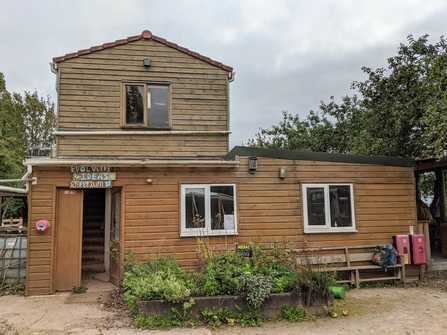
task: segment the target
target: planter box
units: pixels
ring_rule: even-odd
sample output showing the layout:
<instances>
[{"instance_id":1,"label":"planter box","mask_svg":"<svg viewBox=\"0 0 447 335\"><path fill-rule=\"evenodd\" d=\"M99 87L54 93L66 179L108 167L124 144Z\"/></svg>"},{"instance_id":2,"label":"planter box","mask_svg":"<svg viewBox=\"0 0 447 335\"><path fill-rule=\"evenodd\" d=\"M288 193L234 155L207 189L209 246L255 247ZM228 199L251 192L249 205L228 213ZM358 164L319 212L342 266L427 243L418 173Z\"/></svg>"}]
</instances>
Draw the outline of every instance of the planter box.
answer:
<instances>
[{"instance_id":1,"label":"planter box","mask_svg":"<svg viewBox=\"0 0 447 335\"><path fill-rule=\"evenodd\" d=\"M334 299L332 294L324 300L321 295L312 301L310 305L306 306L306 299L299 294L283 293L285 294L271 294L269 298L265 300L262 306L261 316L272 316L277 314L283 305L296 306L304 306L313 316L319 312L324 312L325 308L332 305ZM191 309L194 315L199 314L208 307L210 309L214 308L217 310L225 307L234 312L238 312L235 305L239 306L242 310L247 311L248 309L245 298L240 296L217 296L213 297L193 297L195 303ZM178 303L156 300L150 301L139 301L138 305L140 309L140 314L148 316L163 315L170 314L173 307L182 312L183 306L183 302Z\"/></svg>"}]
</instances>

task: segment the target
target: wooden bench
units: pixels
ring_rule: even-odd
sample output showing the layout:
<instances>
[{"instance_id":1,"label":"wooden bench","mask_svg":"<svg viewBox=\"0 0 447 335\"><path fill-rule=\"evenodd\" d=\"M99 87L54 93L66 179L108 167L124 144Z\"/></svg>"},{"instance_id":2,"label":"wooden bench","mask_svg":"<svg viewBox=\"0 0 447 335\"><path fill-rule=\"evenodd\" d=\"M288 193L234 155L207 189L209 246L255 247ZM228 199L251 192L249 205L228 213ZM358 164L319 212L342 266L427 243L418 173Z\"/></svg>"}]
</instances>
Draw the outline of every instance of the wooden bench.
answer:
<instances>
[{"instance_id":1,"label":"wooden bench","mask_svg":"<svg viewBox=\"0 0 447 335\"><path fill-rule=\"evenodd\" d=\"M297 259L298 264L306 265L319 271L328 271L336 273L338 277L342 273L347 274L348 278L340 279L337 280L338 283L349 283L359 288L361 282L384 281L391 280L405 282L405 274L404 255L399 254L400 261L395 265L385 268L372 264L372 258L376 245L361 245L363 246L335 247L324 248L305 250L294 250L298 254ZM305 257L301 256L305 253Z\"/></svg>"}]
</instances>

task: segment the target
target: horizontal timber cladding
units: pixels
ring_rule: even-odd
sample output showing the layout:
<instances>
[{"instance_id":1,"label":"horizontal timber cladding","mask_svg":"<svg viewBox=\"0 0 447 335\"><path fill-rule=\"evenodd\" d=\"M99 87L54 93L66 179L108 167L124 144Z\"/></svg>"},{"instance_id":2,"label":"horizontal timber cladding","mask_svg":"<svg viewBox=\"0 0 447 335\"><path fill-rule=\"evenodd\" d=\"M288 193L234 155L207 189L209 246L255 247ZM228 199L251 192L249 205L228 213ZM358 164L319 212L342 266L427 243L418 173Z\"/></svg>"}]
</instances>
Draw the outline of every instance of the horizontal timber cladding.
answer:
<instances>
[{"instance_id":1,"label":"horizontal timber cladding","mask_svg":"<svg viewBox=\"0 0 447 335\"><path fill-rule=\"evenodd\" d=\"M184 268L193 268L199 265L197 256L198 242L196 237L180 237L180 188L182 184L212 184L235 183L237 192L238 235L213 237L208 238L211 247L217 251L235 250L235 245L259 241L267 243L285 241L296 247L323 247L391 243L393 235L409 233L409 226L415 226L417 222L415 198L415 188L412 167L385 166L377 165L281 159L258 157L258 167L254 175L248 172L248 157L242 156L238 167L114 167L110 169L117 174L113 186L123 188L123 217L122 243L124 253L131 250L140 258L148 257L153 253L174 254ZM353 183L356 225L358 233L346 233L304 234L302 214L302 183ZM30 200L30 223L41 219L52 220L54 216L55 194L56 187L68 187L73 177L69 167L55 167L34 166L33 177L37 177L37 185L32 185ZM50 293L51 256L54 239L52 227L48 235L40 235L33 229L29 230L30 249L27 263L29 271L27 294ZM280 180L278 170L280 166L286 167L286 177Z\"/></svg>"},{"instance_id":2,"label":"horizontal timber cladding","mask_svg":"<svg viewBox=\"0 0 447 335\"><path fill-rule=\"evenodd\" d=\"M52 240L53 228L51 223L53 223L54 195L54 188L52 184L54 181L48 178L47 182L43 181L43 183L37 185L33 185L30 190L29 199L28 239L27 262L26 291L26 295L51 294L51 272L52 250ZM40 220L47 220L50 224L50 228L46 234L39 234L34 228L34 223ZM34 176L46 174L34 173Z\"/></svg>"},{"instance_id":3,"label":"horizontal timber cladding","mask_svg":"<svg viewBox=\"0 0 447 335\"><path fill-rule=\"evenodd\" d=\"M125 129L120 128L120 118L122 99L122 82L127 80L132 81L142 81L169 82L171 90L171 131L229 131L228 104L228 72L215 66L153 40L143 39L74 58L57 63L60 73L59 96L58 131L88 130L93 131L122 130L125 135ZM143 58L150 58L152 65L146 69L143 65ZM171 137L164 135L164 143L169 149ZM76 139L69 136L65 136L64 144ZM221 136L222 145L228 150L227 141ZM101 137L96 136L92 141L108 139L105 135ZM79 150L83 149L83 144L72 144ZM140 137L143 147L148 139Z\"/></svg>"},{"instance_id":4,"label":"horizontal timber cladding","mask_svg":"<svg viewBox=\"0 0 447 335\"><path fill-rule=\"evenodd\" d=\"M58 138L58 157L101 157L105 156L124 157L146 157L151 156L170 157L174 156L179 157L195 157L199 156L222 157L227 153L228 145L228 136L224 135L149 135L140 134L136 135L82 136L64 136Z\"/></svg>"}]
</instances>

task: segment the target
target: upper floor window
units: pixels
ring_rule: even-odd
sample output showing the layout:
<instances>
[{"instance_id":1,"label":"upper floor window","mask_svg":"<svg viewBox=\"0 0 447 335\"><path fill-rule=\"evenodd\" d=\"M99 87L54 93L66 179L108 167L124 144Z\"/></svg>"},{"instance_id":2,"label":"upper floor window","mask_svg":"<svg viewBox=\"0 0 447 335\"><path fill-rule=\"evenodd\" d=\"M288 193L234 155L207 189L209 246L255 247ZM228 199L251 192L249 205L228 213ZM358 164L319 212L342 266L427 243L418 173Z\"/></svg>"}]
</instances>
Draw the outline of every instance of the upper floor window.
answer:
<instances>
[{"instance_id":1,"label":"upper floor window","mask_svg":"<svg viewBox=\"0 0 447 335\"><path fill-rule=\"evenodd\" d=\"M169 92L170 88L168 84L155 84L134 82L136 83L124 83L123 122L123 126L127 126L159 128L169 128L170 124L170 96Z\"/></svg>"},{"instance_id":2,"label":"upper floor window","mask_svg":"<svg viewBox=\"0 0 447 335\"><path fill-rule=\"evenodd\" d=\"M304 230L306 233L319 232L356 232L355 224L354 209L353 188L353 184L303 184L303 208Z\"/></svg>"},{"instance_id":3,"label":"upper floor window","mask_svg":"<svg viewBox=\"0 0 447 335\"><path fill-rule=\"evenodd\" d=\"M237 234L236 196L236 189L234 184L192 184L181 186L181 236L201 236L222 235Z\"/></svg>"}]
</instances>

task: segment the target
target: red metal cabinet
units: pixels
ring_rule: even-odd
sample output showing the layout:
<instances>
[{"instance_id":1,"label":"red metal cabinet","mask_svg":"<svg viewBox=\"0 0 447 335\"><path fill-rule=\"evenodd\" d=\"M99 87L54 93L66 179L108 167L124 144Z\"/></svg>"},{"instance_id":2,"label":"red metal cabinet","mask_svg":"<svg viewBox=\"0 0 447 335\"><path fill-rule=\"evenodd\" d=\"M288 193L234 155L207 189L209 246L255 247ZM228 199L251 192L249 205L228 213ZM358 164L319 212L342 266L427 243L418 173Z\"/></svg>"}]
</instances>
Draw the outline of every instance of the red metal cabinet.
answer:
<instances>
[{"instance_id":1,"label":"red metal cabinet","mask_svg":"<svg viewBox=\"0 0 447 335\"><path fill-rule=\"evenodd\" d=\"M395 247L399 254L403 254L404 256L404 264L412 264L411 254L410 241L409 235L396 235L395 238ZM401 263L401 258L399 257L397 262Z\"/></svg>"},{"instance_id":2,"label":"red metal cabinet","mask_svg":"<svg viewBox=\"0 0 447 335\"><path fill-rule=\"evenodd\" d=\"M425 236L422 234L415 234L411 236L412 254L412 258L413 264L426 264L426 259L425 240Z\"/></svg>"}]
</instances>

